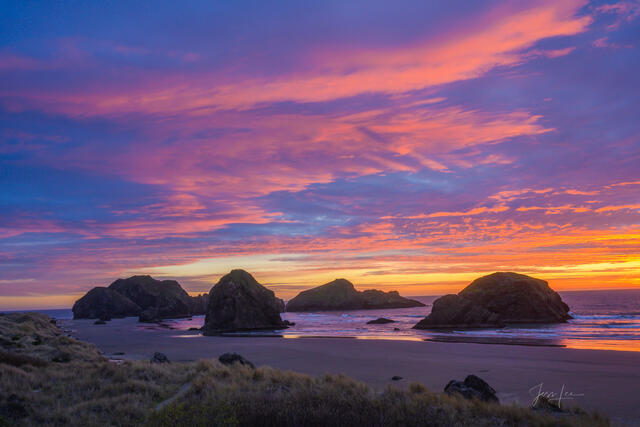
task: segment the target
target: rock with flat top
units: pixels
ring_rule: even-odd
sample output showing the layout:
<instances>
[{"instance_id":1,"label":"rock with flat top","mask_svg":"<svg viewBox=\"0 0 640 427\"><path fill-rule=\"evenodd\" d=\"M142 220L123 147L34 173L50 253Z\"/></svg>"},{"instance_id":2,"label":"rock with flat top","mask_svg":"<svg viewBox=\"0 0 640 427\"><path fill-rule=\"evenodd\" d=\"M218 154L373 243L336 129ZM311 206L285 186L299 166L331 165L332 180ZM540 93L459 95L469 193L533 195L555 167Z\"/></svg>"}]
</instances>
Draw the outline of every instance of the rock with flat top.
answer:
<instances>
[{"instance_id":1,"label":"rock with flat top","mask_svg":"<svg viewBox=\"0 0 640 427\"><path fill-rule=\"evenodd\" d=\"M390 319L384 318L376 318L378 319L372 320L367 322L367 324L384 324L395 323L395 321Z\"/></svg>"},{"instance_id":2,"label":"rock with flat top","mask_svg":"<svg viewBox=\"0 0 640 427\"><path fill-rule=\"evenodd\" d=\"M125 279L119 279L112 283L109 288L125 296L138 305L142 309L141 313L147 311L144 317L156 322L156 319L189 317L191 313L192 299L176 280L157 280L147 275L143 276L135 276Z\"/></svg>"},{"instance_id":3,"label":"rock with flat top","mask_svg":"<svg viewBox=\"0 0 640 427\"><path fill-rule=\"evenodd\" d=\"M140 322L157 322L169 318L183 318L199 314L205 314L208 303L208 294L191 297L175 280L157 280L147 275L140 275L114 281L109 287L98 287L94 288L76 302L73 307L74 319L99 319L105 321L115 318L138 316Z\"/></svg>"},{"instance_id":4,"label":"rock with flat top","mask_svg":"<svg viewBox=\"0 0 640 427\"><path fill-rule=\"evenodd\" d=\"M380 309L418 307L425 305L417 301L402 297L397 291L386 292L375 290L358 291L351 282L345 279L337 279L326 284L301 292L286 304L286 311L292 312L347 310Z\"/></svg>"}]
</instances>

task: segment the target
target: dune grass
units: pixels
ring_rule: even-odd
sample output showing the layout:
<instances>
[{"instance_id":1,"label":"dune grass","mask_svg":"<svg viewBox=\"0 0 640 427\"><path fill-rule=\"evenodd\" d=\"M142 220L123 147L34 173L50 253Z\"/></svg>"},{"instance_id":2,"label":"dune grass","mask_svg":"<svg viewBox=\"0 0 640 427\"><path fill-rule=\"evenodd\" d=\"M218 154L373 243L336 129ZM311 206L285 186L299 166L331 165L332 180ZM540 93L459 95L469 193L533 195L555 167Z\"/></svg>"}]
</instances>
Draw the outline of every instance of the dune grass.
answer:
<instances>
[{"instance_id":1,"label":"dune grass","mask_svg":"<svg viewBox=\"0 0 640 427\"><path fill-rule=\"evenodd\" d=\"M340 375L311 376L264 367L254 369L240 365L226 366L215 360L182 363L154 364L143 361L127 361L115 363L101 356L94 346L67 337L45 317L29 315L11 318L0 315L0 334L3 351L11 356L0 359L0 425L35 425L122 426L137 425L160 426L417 426L552 426L608 426L610 421L598 415L579 412L557 416L511 405L488 404L432 392L419 384L413 384L406 390L388 388L380 393L365 384ZM179 396L159 409L158 405L173 396ZM69 357L59 359L61 352Z\"/></svg>"}]
</instances>

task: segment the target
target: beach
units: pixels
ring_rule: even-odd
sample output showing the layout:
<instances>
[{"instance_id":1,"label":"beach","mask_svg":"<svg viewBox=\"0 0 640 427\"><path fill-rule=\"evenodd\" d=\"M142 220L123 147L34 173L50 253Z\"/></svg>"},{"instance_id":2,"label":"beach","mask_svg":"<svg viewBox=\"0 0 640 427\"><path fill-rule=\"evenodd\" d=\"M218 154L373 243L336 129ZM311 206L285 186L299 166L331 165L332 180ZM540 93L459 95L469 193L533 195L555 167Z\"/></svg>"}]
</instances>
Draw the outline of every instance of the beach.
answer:
<instances>
[{"instance_id":1,"label":"beach","mask_svg":"<svg viewBox=\"0 0 640 427\"><path fill-rule=\"evenodd\" d=\"M640 379L640 352L574 349L558 347L435 342L382 339L329 338L233 337L203 337L196 331L183 331L164 328L153 324L139 324L136 318L113 319L105 325L94 325L94 320L66 320L60 322L74 337L94 344L104 353L114 359L149 359L155 351L165 353L171 361L187 361L217 357L226 352L237 352L255 364L315 375L342 373L381 389L390 384L403 388L412 382L420 382L432 390L441 391L450 379L462 379L470 373L483 378L495 389L502 403L517 403L527 407L539 392L559 394L564 389L562 406L577 405L588 411L596 410L610 417L614 423L624 425L640 425L640 409L636 392ZM403 380L391 381L392 376L400 376Z\"/></svg>"}]
</instances>

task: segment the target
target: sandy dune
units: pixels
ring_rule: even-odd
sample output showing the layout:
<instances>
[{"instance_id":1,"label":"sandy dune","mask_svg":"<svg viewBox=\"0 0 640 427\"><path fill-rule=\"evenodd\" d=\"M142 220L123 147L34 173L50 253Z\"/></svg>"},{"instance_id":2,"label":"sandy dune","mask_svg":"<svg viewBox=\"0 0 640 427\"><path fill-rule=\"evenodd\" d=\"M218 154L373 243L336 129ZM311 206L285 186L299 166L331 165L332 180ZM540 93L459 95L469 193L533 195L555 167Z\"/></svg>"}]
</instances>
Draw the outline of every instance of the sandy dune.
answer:
<instances>
[{"instance_id":1,"label":"sandy dune","mask_svg":"<svg viewBox=\"0 0 640 427\"><path fill-rule=\"evenodd\" d=\"M640 425L640 408L637 391L640 384L640 353L596 350L579 350L566 348L381 340L368 340L344 338L317 338L203 337L194 332L175 331L142 325L134 318L112 320L106 325L95 325L89 320L66 321L66 325L77 338L94 343L107 355L124 352L123 358L146 359L155 351L161 351L174 361L216 357L225 352L238 352L258 365L264 365L316 375L327 373L343 373L379 388L392 383L400 386L419 381L433 390L441 390L450 379L462 379L468 374L476 374L487 380L497 391L502 402L515 402L527 406L539 391L560 393L564 385L565 397L563 405L577 404L588 410L597 410L610 416L614 422L626 425ZM404 377L402 381L390 381L393 375Z\"/></svg>"}]
</instances>

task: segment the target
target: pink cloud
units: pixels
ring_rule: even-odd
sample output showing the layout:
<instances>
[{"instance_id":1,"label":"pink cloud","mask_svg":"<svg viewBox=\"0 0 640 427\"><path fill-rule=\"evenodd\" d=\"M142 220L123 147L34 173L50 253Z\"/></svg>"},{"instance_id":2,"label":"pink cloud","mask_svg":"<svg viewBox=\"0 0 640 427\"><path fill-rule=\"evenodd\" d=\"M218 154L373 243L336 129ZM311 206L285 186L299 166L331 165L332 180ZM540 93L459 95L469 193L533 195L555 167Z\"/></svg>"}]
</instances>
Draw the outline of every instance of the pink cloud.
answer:
<instances>
[{"instance_id":1,"label":"pink cloud","mask_svg":"<svg viewBox=\"0 0 640 427\"><path fill-rule=\"evenodd\" d=\"M362 49L320 50L309 53L310 71L292 74L285 73L275 78L257 78L233 74L225 71L210 71L188 77L180 74L156 76L142 75L138 85L121 90L117 88L103 89L97 83L91 90L79 92L68 91L44 94L40 92L20 93L25 108L31 105L75 116L126 114L138 112L149 114L181 114L203 115L222 109L242 109L261 103L289 100L304 102L323 101L375 92L397 94L477 77L496 66L512 66L527 60L531 55L526 50L544 38L574 35L586 30L591 21L589 16L576 17L576 12L585 3L581 0L568 0L563 2L544 2L539 6L521 10L498 10L466 31L462 30L406 46L396 46L392 49ZM572 48L543 53L551 57L566 55ZM70 57L76 57L73 43L67 43ZM4 96L17 95L6 90Z\"/></svg>"}]
</instances>

